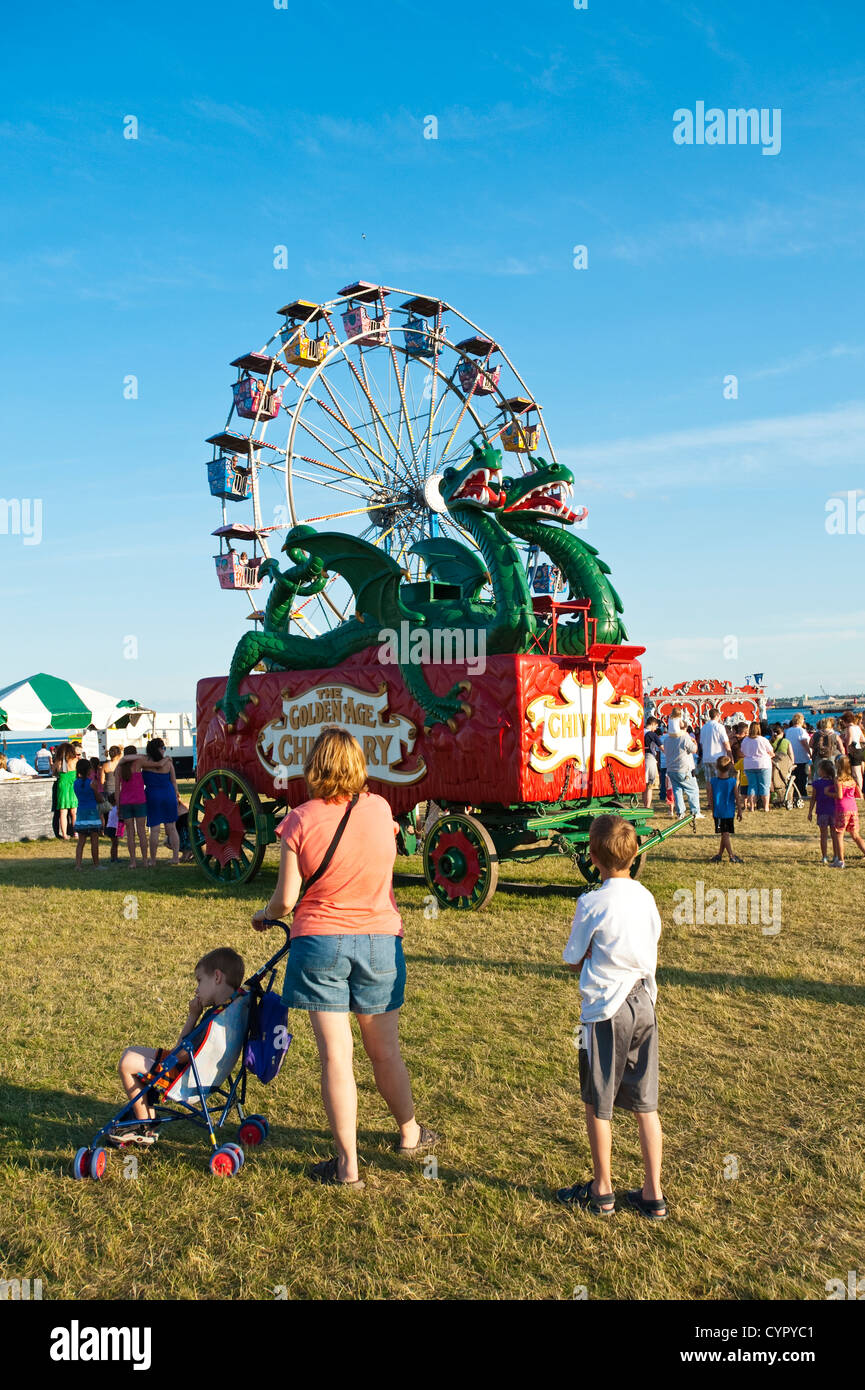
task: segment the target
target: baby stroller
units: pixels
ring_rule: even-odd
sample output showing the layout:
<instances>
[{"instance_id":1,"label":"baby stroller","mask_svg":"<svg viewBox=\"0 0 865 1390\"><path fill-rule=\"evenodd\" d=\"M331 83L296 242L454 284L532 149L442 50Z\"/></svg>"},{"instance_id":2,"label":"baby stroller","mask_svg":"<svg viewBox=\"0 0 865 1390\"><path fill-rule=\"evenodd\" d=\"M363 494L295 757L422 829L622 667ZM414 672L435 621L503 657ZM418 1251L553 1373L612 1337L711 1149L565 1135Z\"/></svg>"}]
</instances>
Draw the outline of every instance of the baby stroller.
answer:
<instances>
[{"instance_id":1,"label":"baby stroller","mask_svg":"<svg viewBox=\"0 0 865 1390\"><path fill-rule=\"evenodd\" d=\"M140 1125L131 1110L136 1100L146 1098L155 1112L154 1126L185 1119L208 1131L211 1144L210 1171L220 1176L236 1176L245 1161L243 1145L255 1148L264 1142L270 1129L264 1115L244 1113L247 1081L250 1072L267 1084L277 1075L292 1037L287 1031L287 1011L273 985L277 966L290 949L289 928L284 922L274 920L269 924L281 926L287 937L282 947L222 1007L209 1009L191 1032L148 1073L140 1074L141 1088L99 1131L89 1145L79 1148L73 1160L73 1177L100 1180L107 1171L109 1150L100 1145L111 1131L113 1145L123 1151L122 1128ZM238 1142L218 1143L217 1136L235 1109L239 1120ZM184 1065L178 1053L186 1052L190 1060Z\"/></svg>"},{"instance_id":2,"label":"baby stroller","mask_svg":"<svg viewBox=\"0 0 865 1390\"><path fill-rule=\"evenodd\" d=\"M789 768L779 767L776 761L772 768L771 787L771 804L788 810L792 808L797 809L806 803L802 795L795 780L796 766L791 762Z\"/></svg>"}]
</instances>

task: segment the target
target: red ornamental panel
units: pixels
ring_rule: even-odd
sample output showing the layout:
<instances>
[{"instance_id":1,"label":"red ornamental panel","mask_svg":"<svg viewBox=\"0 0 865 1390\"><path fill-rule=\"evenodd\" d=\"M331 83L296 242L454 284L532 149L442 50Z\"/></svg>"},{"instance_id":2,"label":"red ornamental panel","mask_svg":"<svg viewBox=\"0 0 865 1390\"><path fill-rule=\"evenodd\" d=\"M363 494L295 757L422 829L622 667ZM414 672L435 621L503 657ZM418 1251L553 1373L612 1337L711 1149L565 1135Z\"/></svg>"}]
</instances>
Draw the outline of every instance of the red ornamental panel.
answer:
<instances>
[{"instance_id":1,"label":"red ornamental panel","mask_svg":"<svg viewBox=\"0 0 865 1390\"><path fill-rule=\"evenodd\" d=\"M227 732L223 715L214 709L225 690L225 677L202 678L197 689L198 776L224 766L244 776L260 795L295 805L306 799L301 767L320 728L333 723L350 729L364 749L372 789L385 797L398 814L427 799L470 805L545 802L588 797L594 750L594 796L641 792L645 786L642 732L642 678L638 661L626 661L597 671L593 692L591 664L579 658L507 655L488 657L482 673L465 662L423 667L430 688L442 696L458 681L469 680L471 715L457 714L453 730L441 724L423 732L424 713L407 690L398 666L380 663L374 650L354 656L336 668L252 675L241 686L242 693L254 693L258 702L246 705L247 722L236 735Z\"/></svg>"}]
</instances>

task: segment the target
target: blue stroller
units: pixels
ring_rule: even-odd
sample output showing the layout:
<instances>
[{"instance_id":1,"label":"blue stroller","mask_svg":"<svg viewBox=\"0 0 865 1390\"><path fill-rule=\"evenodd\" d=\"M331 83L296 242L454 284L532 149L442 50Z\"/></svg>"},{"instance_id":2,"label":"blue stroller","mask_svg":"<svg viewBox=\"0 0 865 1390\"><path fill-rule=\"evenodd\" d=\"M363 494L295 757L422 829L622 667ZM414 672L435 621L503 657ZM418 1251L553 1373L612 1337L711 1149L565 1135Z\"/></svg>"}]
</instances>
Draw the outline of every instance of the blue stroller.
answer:
<instances>
[{"instance_id":1,"label":"blue stroller","mask_svg":"<svg viewBox=\"0 0 865 1390\"><path fill-rule=\"evenodd\" d=\"M190 1033L149 1072L140 1076L141 1089L96 1135L89 1146L79 1148L73 1161L73 1177L101 1180L108 1168L108 1150L100 1145L111 1131L111 1144L123 1150L123 1128L141 1125L131 1109L136 1101L144 1097L155 1111L154 1126L185 1119L208 1131L212 1147L210 1172L222 1176L236 1176L245 1161L244 1148L260 1146L270 1132L265 1116L244 1113L247 1079L251 1072L266 1084L277 1075L292 1037L287 1030L287 1011L274 987L276 969L290 949L289 928L284 922L273 920L270 924L282 927L287 937L282 947L224 1005L208 1010ZM238 1141L218 1143L217 1135L235 1109L239 1120ZM180 1056L181 1051L189 1056L185 1063Z\"/></svg>"}]
</instances>

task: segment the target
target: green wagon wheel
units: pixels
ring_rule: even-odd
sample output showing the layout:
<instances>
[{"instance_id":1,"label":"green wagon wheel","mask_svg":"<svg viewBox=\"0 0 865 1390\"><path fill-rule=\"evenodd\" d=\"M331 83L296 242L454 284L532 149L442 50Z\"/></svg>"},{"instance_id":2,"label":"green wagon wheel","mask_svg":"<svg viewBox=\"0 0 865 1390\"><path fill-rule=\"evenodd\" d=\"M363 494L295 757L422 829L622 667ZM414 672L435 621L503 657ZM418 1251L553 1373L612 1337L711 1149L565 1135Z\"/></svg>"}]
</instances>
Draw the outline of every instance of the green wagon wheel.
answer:
<instances>
[{"instance_id":1,"label":"green wagon wheel","mask_svg":"<svg viewBox=\"0 0 865 1390\"><path fill-rule=\"evenodd\" d=\"M189 802L189 824L191 845L195 859L207 878L220 886L239 885L250 881L260 869L270 837L268 823L257 794L244 778L230 769L217 769L207 774L196 784Z\"/></svg>"},{"instance_id":2,"label":"green wagon wheel","mask_svg":"<svg viewBox=\"0 0 865 1390\"><path fill-rule=\"evenodd\" d=\"M445 815L435 822L425 837L423 853L424 874L429 888L442 906L466 910L477 910L491 898L497 886L499 862L494 842L482 823L473 816L457 813Z\"/></svg>"}]
</instances>

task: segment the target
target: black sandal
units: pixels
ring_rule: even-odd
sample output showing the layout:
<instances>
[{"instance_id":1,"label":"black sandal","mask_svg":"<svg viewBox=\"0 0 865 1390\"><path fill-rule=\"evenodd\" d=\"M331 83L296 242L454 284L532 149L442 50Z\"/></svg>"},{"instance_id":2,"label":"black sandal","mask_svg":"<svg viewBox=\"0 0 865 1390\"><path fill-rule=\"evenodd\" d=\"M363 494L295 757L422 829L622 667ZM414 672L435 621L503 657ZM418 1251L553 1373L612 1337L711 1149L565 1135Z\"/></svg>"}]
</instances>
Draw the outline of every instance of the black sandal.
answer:
<instances>
[{"instance_id":1,"label":"black sandal","mask_svg":"<svg viewBox=\"0 0 865 1390\"><path fill-rule=\"evenodd\" d=\"M596 1215L612 1215L615 1210L615 1193L601 1194L596 1195L591 1191L593 1180L591 1179L584 1183L568 1188L559 1189L556 1194L556 1200L565 1205L574 1206L587 1210Z\"/></svg>"},{"instance_id":2,"label":"black sandal","mask_svg":"<svg viewBox=\"0 0 865 1390\"><path fill-rule=\"evenodd\" d=\"M338 1159L334 1156L310 1167L307 1174L311 1180L320 1184L342 1186L357 1190L364 1189L365 1181L361 1179L350 1181L339 1179L338 1174Z\"/></svg>"},{"instance_id":3,"label":"black sandal","mask_svg":"<svg viewBox=\"0 0 865 1390\"><path fill-rule=\"evenodd\" d=\"M434 1149L441 1136L423 1124L419 1124L420 1135L417 1144L411 1148L397 1143L397 1152L403 1156L412 1157L422 1152L429 1152Z\"/></svg>"},{"instance_id":4,"label":"black sandal","mask_svg":"<svg viewBox=\"0 0 865 1390\"><path fill-rule=\"evenodd\" d=\"M666 1201L663 1197L658 1199L645 1199L642 1194L642 1189L627 1191L625 1195L626 1202L645 1217L654 1220L665 1220L668 1214Z\"/></svg>"}]
</instances>

